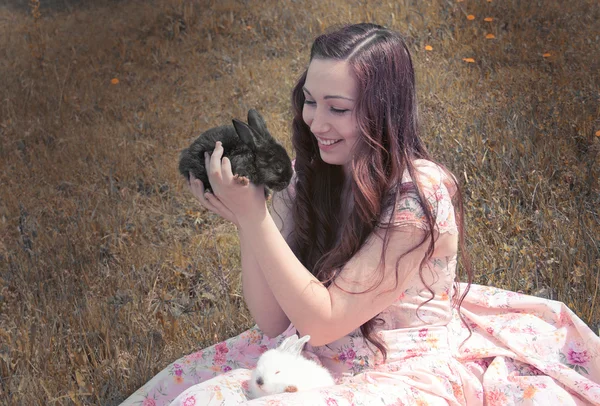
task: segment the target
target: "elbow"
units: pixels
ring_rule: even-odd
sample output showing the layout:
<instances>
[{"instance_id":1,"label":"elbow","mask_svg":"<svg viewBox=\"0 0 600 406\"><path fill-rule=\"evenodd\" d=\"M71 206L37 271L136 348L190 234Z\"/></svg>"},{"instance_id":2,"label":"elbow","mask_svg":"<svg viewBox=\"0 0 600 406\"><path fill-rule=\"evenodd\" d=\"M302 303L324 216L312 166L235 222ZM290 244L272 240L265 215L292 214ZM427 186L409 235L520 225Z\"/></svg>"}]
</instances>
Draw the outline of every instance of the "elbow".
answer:
<instances>
[{"instance_id":1,"label":"elbow","mask_svg":"<svg viewBox=\"0 0 600 406\"><path fill-rule=\"evenodd\" d=\"M308 335L310 336L309 344L314 347L327 345L342 337L339 334L340 328L339 330L340 325L337 319L332 316L331 312L317 312L319 311L312 313L310 317L305 317L301 320L296 320L295 327L300 337Z\"/></svg>"},{"instance_id":2,"label":"elbow","mask_svg":"<svg viewBox=\"0 0 600 406\"><path fill-rule=\"evenodd\" d=\"M268 327L261 327L263 326L257 324L258 327L261 331L267 338L272 339L283 333L286 330L281 331L277 330Z\"/></svg>"},{"instance_id":3,"label":"elbow","mask_svg":"<svg viewBox=\"0 0 600 406\"><path fill-rule=\"evenodd\" d=\"M337 339L329 332L327 327L315 325L312 325L305 328L296 328L300 337L307 335L311 337L308 342L311 346L316 347L327 345L333 342Z\"/></svg>"},{"instance_id":4,"label":"elbow","mask_svg":"<svg viewBox=\"0 0 600 406\"><path fill-rule=\"evenodd\" d=\"M318 334L314 336L311 334L308 335L312 336L308 342L311 346L316 347L324 346L330 344L336 340L331 338L324 335L315 333L316 334ZM301 338L304 334L300 334Z\"/></svg>"},{"instance_id":5,"label":"elbow","mask_svg":"<svg viewBox=\"0 0 600 406\"><path fill-rule=\"evenodd\" d=\"M260 331L269 338L274 338L286 331L289 326L290 322L286 319L276 323L272 322L260 321L255 319L256 324Z\"/></svg>"}]
</instances>

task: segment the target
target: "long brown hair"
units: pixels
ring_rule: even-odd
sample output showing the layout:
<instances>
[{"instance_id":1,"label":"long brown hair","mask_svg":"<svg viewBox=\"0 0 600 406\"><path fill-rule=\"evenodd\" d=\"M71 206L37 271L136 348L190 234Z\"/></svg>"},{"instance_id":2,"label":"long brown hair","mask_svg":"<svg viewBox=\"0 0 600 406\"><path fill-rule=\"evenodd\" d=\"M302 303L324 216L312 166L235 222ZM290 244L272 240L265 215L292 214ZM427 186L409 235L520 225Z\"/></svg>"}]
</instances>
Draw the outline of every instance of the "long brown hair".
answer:
<instances>
[{"instance_id":1,"label":"long brown hair","mask_svg":"<svg viewBox=\"0 0 600 406\"><path fill-rule=\"evenodd\" d=\"M420 138L414 70L411 57L405 41L399 33L374 24L361 23L344 27L317 37L312 46L310 58L346 60L359 88L355 112L358 124L359 140L355 145L350 166L351 179L347 179L343 167L326 163L321 159L316 139L302 118L302 112L305 100L303 92L307 71L302 74L292 92L293 122L293 147L295 151L296 190L291 209L295 228L288 241L293 251L306 268L328 287L351 257L356 254L376 227L381 227L382 212L391 207L396 208L397 199L408 190L399 190L403 173L406 169L413 180L417 179L413 160L419 159L433 160ZM434 252L434 234L435 218L434 211L427 204L421 188L416 181L410 187L418 195L429 226L423 241L404 255L428 242L428 248L420 266L419 274L423 283L422 269ZM440 165L457 185L454 200L462 263L467 270L469 287L472 280L472 270L464 249L463 208L460 187L448 170ZM382 352L384 359L388 356L385 345L373 332L379 319L375 317L361 326L362 335ZM342 193L345 184L349 184L354 205L342 219ZM382 263L389 240L386 229L381 259ZM458 301L455 293L454 303L459 309L467 289ZM432 295L431 300L434 296L433 290L426 285ZM377 288L377 282L368 291ZM396 272L396 287L399 279Z\"/></svg>"}]
</instances>

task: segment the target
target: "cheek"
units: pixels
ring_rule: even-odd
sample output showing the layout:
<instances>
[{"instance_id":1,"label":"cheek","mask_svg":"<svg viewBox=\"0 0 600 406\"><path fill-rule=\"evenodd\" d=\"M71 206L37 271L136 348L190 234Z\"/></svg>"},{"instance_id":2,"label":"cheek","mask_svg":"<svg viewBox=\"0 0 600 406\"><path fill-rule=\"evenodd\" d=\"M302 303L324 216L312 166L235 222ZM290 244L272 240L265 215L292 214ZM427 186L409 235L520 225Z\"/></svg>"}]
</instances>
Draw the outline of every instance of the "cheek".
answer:
<instances>
[{"instance_id":1,"label":"cheek","mask_svg":"<svg viewBox=\"0 0 600 406\"><path fill-rule=\"evenodd\" d=\"M310 109L305 105L302 112L302 117L304 122L309 126L311 125L313 117L313 113L311 109Z\"/></svg>"},{"instance_id":2,"label":"cheek","mask_svg":"<svg viewBox=\"0 0 600 406\"><path fill-rule=\"evenodd\" d=\"M358 130L358 126L356 121L352 118L346 120L344 120L343 124L341 123L340 127L345 138L350 139L355 139L357 138L359 133Z\"/></svg>"}]
</instances>

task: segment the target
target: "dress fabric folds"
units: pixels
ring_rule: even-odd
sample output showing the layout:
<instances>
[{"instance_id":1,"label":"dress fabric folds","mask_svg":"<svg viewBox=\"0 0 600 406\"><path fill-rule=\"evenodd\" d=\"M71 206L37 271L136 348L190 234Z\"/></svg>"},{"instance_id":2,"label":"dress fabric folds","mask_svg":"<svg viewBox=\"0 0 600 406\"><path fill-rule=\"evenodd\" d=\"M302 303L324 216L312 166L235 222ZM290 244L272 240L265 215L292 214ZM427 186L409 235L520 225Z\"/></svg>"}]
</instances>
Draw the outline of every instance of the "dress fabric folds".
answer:
<instances>
[{"instance_id":1,"label":"dress fabric folds","mask_svg":"<svg viewBox=\"0 0 600 406\"><path fill-rule=\"evenodd\" d=\"M383 321L376 331L387 347L387 359L371 344L364 340L359 329L326 346L305 346L303 354L328 368L336 380L336 385L319 389L274 395L252 400L248 399L248 381L259 357L263 352L276 346L296 331L293 325L278 337L268 338L256 326L228 340L186 355L168 366L130 396L122 405L267 405L490 405L600 405L600 338L563 303L487 286L472 284L461 306L462 321L452 299L466 290L466 284L455 283L456 255L430 258L421 275L414 270L405 270L400 279L405 289L396 302L378 316ZM416 181L405 174L403 183L418 182L436 217L436 232L457 234L451 198L454 192L448 177L438 166L428 161L418 160ZM394 210L383 214L382 219L398 227L427 227L416 192L402 193Z\"/></svg>"}]
</instances>

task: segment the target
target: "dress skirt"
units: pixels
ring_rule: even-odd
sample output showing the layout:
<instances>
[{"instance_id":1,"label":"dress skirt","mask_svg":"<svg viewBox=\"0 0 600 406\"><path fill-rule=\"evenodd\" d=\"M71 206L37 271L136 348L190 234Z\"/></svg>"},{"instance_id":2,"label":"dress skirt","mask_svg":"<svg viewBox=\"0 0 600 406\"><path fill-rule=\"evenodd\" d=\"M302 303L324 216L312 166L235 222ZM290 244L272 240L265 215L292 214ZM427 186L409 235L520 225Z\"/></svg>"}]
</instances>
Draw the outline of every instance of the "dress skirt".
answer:
<instances>
[{"instance_id":1,"label":"dress skirt","mask_svg":"<svg viewBox=\"0 0 600 406\"><path fill-rule=\"evenodd\" d=\"M388 358L384 361L380 353L364 341L359 330L327 346L313 347L307 344L302 354L326 366L336 378L336 385L314 390L268 396L252 400L248 398L248 381L259 356L296 332L292 325L278 337L268 339L256 326L235 337L182 357L164 369L124 401L122 405L249 405L415 405L600 405L600 338L563 303L495 288L473 284L461 307L464 324L455 308L452 319L447 325L381 330L377 332L386 344Z\"/></svg>"}]
</instances>

